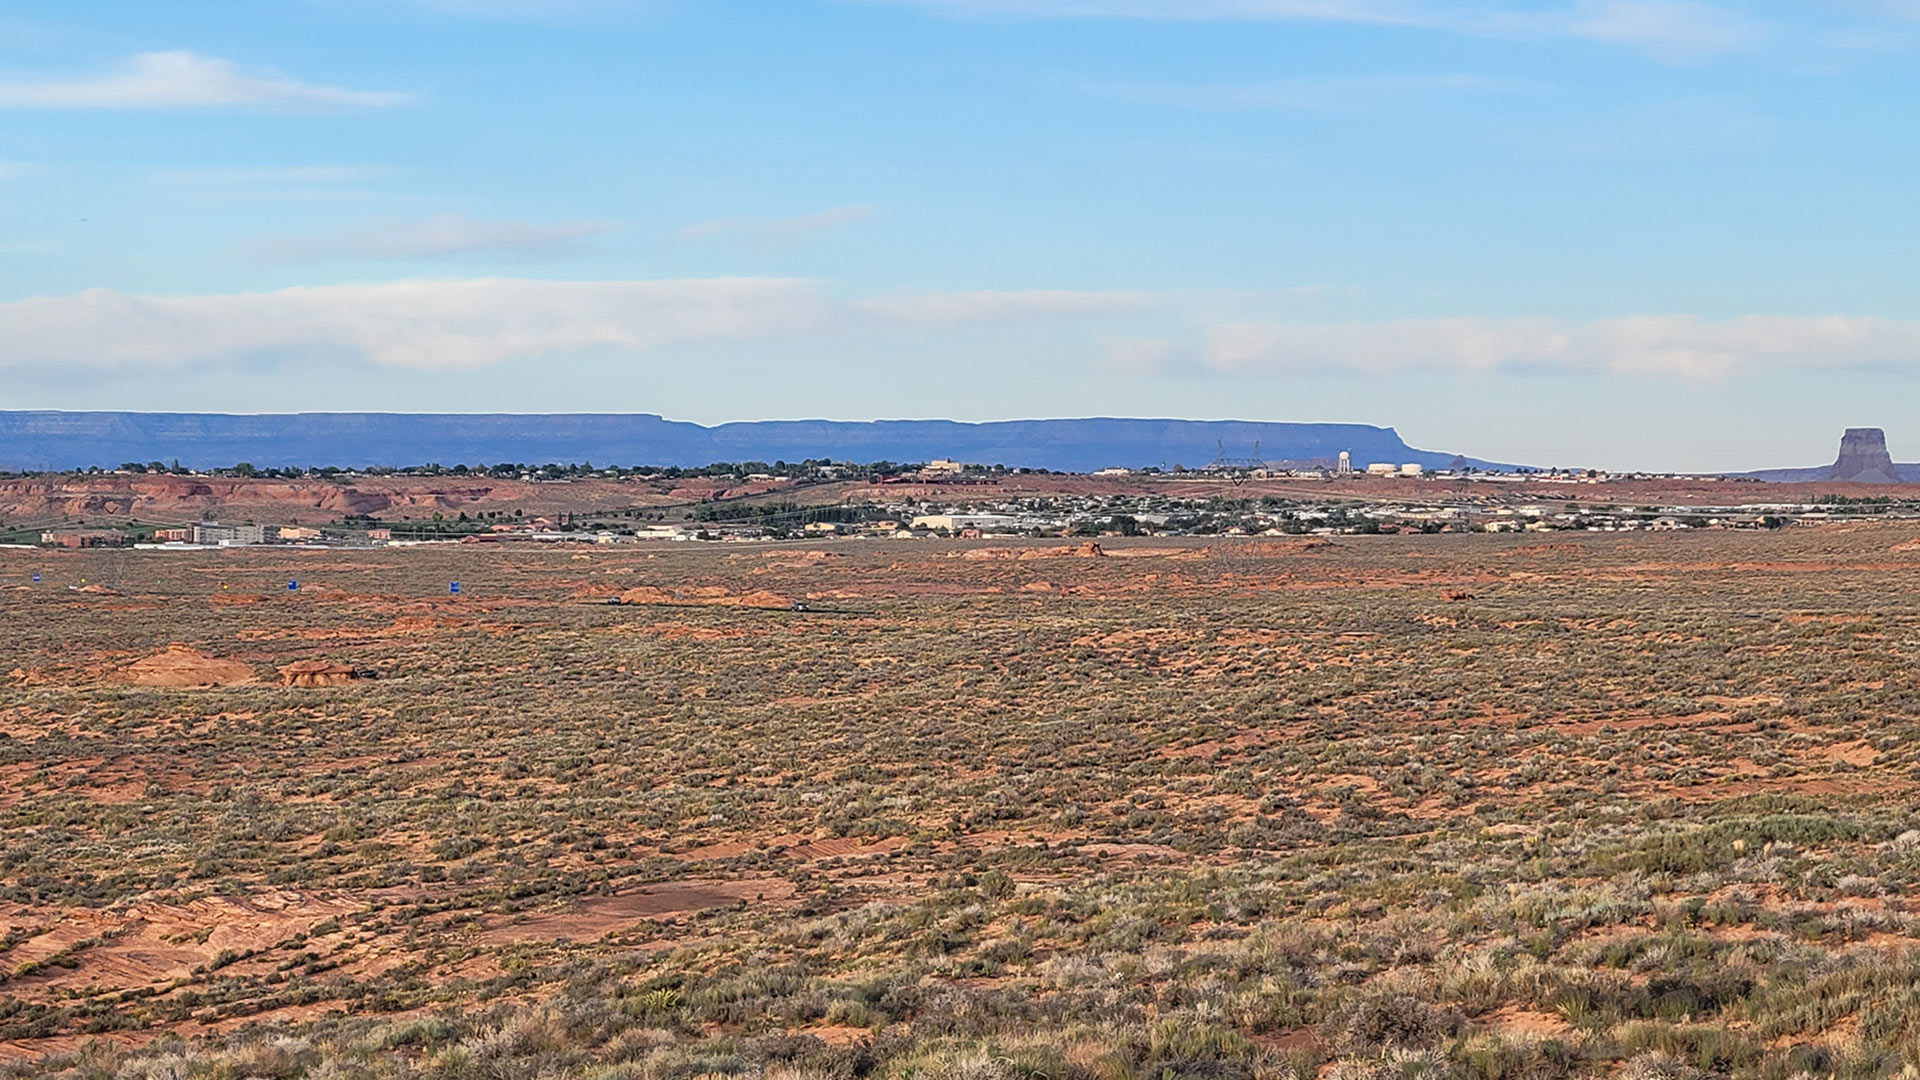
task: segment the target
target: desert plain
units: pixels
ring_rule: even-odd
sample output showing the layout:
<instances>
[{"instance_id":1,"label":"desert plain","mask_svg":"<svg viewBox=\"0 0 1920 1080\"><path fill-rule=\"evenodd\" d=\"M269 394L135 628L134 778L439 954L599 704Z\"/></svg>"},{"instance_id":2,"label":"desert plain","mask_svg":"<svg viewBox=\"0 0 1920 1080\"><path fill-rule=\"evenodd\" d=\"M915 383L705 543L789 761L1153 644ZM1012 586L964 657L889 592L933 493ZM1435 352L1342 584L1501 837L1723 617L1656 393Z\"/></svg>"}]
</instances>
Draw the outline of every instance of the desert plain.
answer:
<instances>
[{"instance_id":1,"label":"desert plain","mask_svg":"<svg viewBox=\"0 0 1920 1080\"><path fill-rule=\"evenodd\" d=\"M0 552L0 1077L1058 1078L1898 1076L1920 1067L1920 919L1906 893L1920 873L1920 528L1894 523L1735 532L774 544L450 545L376 551Z\"/></svg>"}]
</instances>

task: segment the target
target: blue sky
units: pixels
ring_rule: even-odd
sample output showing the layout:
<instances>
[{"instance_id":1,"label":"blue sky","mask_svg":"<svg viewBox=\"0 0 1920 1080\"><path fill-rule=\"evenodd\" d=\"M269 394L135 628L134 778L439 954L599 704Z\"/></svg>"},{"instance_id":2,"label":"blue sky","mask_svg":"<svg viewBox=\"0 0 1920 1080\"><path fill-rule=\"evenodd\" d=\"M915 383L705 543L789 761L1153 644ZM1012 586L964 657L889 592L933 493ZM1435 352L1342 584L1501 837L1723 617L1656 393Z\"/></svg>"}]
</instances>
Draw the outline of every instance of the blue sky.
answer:
<instances>
[{"instance_id":1,"label":"blue sky","mask_svg":"<svg viewBox=\"0 0 1920 1080\"><path fill-rule=\"evenodd\" d=\"M1829 457L1842 426L1885 425L1897 458L1920 461L1920 424L1910 417L1920 360L1920 131L1920 2L1901 0L1719 4L1642 0L1434 3L1429 0L256 0L250 3L15 0L0 12L0 408L657 412L683 419L1160 415L1388 423L1416 445L1506 460L1669 469L1811 464Z\"/></svg>"}]
</instances>

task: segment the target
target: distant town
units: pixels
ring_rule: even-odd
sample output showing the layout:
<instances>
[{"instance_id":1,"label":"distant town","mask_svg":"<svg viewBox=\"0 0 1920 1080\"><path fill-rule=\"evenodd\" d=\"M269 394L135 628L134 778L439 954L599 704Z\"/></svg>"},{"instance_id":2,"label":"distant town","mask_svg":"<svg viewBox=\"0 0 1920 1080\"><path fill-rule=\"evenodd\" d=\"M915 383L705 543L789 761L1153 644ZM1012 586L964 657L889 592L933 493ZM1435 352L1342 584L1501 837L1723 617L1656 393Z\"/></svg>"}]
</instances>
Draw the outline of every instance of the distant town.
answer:
<instances>
[{"instance_id":1,"label":"distant town","mask_svg":"<svg viewBox=\"0 0 1920 1080\"><path fill-rule=\"evenodd\" d=\"M1357 535L1415 533L1772 529L1875 517L1920 517L1920 498L1807 492L1802 500L1758 501L1751 496L1783 490L1751 479L1722 476L1565 470L1428 469L1417 463L1373 462L1356 466L1345 452L1332 461L1294 466L1223 462L1200 468L1109 468L1078 475L935 459L923 463L753 462L670 469L567 465L422 466L386 469L261 469L245 464L202 472L156 462L65 474L88 480L159 478L345 484L400 476L426 481L474 478L540 484L706 485L681 502L547 513L481 508L381 515L344 513L323 524L211 517L200 521L82 520L40 526L0 525L0 541L63 549L119 547L181 551L274 545L301 547L400 547L423 544L624 544L666 542L754 542L833 538L905 540L1029 537ZM1617 498L1618 489L1719 485L1724 500L1669 502Z\"/></svg>"}]
</instances>

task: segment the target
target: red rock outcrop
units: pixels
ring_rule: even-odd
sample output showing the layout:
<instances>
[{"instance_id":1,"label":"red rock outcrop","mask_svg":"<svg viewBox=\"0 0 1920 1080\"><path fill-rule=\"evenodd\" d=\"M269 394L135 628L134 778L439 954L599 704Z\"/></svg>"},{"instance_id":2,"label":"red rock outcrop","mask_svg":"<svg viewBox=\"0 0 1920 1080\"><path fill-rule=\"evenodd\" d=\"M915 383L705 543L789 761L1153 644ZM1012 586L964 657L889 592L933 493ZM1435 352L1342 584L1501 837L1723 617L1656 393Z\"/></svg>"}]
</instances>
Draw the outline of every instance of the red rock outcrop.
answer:
<instances>
[{"instance_id":1,"label":"red rock outcrop","mask_svg":"<svg viewBox=\"0 0 1920 1080\"><path fill-rule=\"evenodd\" d=\"M664 498L651 489L607 480L551 485L481 477L361 477L338 483L320 479L221 478L156 474L105 474L89 476L42 476L0 480L0 519L137 517L150 520L249 519L279 523L327 522L345 515L412 516L522 510L529 513L566 512L602 505L628 506Z\"/></svg>"},{"instance_id":2,"label":"red rock outcrop","mask_svg":"<svg viewBox=\"0 0 1920 1080\"><path fill-rule=\"evenodd\" d=\"M133 663L120 673L123 681L142 686L187 688L240 685L254 681L254 668L250 665L239 661L216 658L183 644L172 644L166 651Z\"/></svg>"},{"instance_id":3,"label":"red rock outcrop","mask_svg":"<svg viewBox=\"0 0 1920 1080\"><path fill-rule=\"evenodd\" d=\"M279 668L283 686L315 688L343 685L356 679L356 671L352 666L326 661L313 660L296 662Z\"/></svg>"}]
</instances>

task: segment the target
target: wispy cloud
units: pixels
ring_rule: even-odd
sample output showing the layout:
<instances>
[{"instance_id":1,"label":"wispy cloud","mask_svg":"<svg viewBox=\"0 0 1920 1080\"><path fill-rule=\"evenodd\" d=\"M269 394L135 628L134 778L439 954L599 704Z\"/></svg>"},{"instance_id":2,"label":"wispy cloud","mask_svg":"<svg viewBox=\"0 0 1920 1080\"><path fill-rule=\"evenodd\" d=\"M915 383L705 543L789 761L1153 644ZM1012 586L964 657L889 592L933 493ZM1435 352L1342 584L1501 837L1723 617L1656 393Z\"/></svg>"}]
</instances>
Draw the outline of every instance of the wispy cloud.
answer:
<instances>
[{"instance_id":1,"label":"wispy cloud","mask_svg":"<svg viewBox=\"0 0 1920 1080\"><path fill-rule=\"evenodd\" d=\"M1903 52L1913 48L1914 35L1903 26L1886 27L1877 25L1843 27L1823 30L1818 33L1818 42L1827 49L1844 54L1866 54Z\"/></svg>"},{"instance_id":2,"label":"wispy cloud","mask_svg":"<svg viewBox=\"0 0 1920 1080\"><path fill-rule=\"evenodd\" d=\"M1337 324L1295 324L1243 321L1211 326L1199 351L1203 369L1217 373L1310 369L1381 373L1414 370L1490 373L1504 371L1576 371L1708 379L1749 371L1775 368L1914 367L1920 364L1920 322L1841 316L1807 317L1758 315L1711 321L1686 315L1637 315L1586 321L1541 318L1496 320L1465 318Z\"/></svg>"},{"instance_id":3,"label":"wispy cloud","mask_svg":"<svg viewBox=\"0 0 1920 1080\"><path fill-rule=\"evenodd\" d=\"M413 100L408 94L356 90L307 82L267 70L250 71L228 60L203 56L187 50L138 54L113 70L85 77L0 81L0 108L27 109L171 109L231 107L290 108L389 107Z\"/></svg>"},{"instance_id":4,"label":"wispy cloud","mask_svg":"<svg viewBox=\"0 0 1920 1080\"><path fill-rule=\"evenodd\" d=\"M781 218L723 218L696 223L681 230L680 237L684 240L728 239L766 246L782 246L796 243L818 234L845 228L873 220L881 215L873 206L840 206L812 214Z\"/></svg>"},{"instance_id":5,"label":"wispy cloud","mask_svg":"<svg viewBox=\"0 0 1920 1080\"><path fill-rule=\"evenodd\" d=\"M1469 4L1423 0L853 0L859 2L911 7L952 18L1091 18L1184 21L1314 21L1422 29L1494 38L1583 40L1623 47L1669 62L1685 62L1752 48L1770 36L1770 25L1739 10L1691 0L1580 0L1560 6Z\"/></svg>"},{"instance_id":6,"label":"wispy cloud","mask_svg":"<svg viewBox=\"0 0 1920 1080\"><path fill-rule=\"evenodd\" d=\"M252 246L256 254L275 261L304 262L351 260L425 260L480 256L499 256L524 259L550 258L584 251L589 241L615 230L615 225L595 222L543 223L475 220L456 215L442 215L426 221L364 226L346 231L269 237Z\"/></svg>"},{"instance_id":7,"label":"wispy cloud","mask_svg":"<svg viewBox=\"0 0 1920 1080\"><path fill-rule=\"evenodd\" d=\"M0 182L4 182L19 179L32 174L37 171L34 166L23 163L0 160Z\"/></svg>"},{"instance_id":8,"label":"wispy cloud","mask_svg":"<svg viewBox=\"0 0 1920 1080\"><path fill-rule=\"evenodd\" d=\"M577 282L488 278L292 288L273 292L191 296L136 296L105 290L0 303L0 368L176 368L241 361L292 364L345 357L388 366L433 369L466 369L512 360L599 350L637 352L677 343L749 339L784 339L888 330L1080 318L1117 309L1123 298L1095 293L966 293L838 301L813 282L773 278Z\"/></svg>"},{"instance_id":9,"label":"wispy cloud","mask_svg":"<svg viewBox=\"0 0 1920 1080\"><path fill-rule=\"evenodd\" d=\"M1547 17L1544 27L1546 32L1626 47L1667 61L1686 62L1711 56L1744 51L1758 44L1769 35L1769 29L1753 17L1731 9L1697 3L1668 0L1601 0L1581 4L1561 15Z\"/></svg>"},{"instance_id":10,"label":"wispy cloud","mask_svg":"<svg viewBox=\"0 0 1920 1080\"><path fill-rule=\"evenodd\" d=\"M1336 78L1295 78L1248 84L1183 85L1157 84L1104 85L1089 88L1095 92L1128 101L1179 108L1230 110L1266 110L1337 113L1361 112L1395 100L1454 94L1511 92L1522 88L1520 83L1469 74L1441 74L1433 75L1389 75Z\"/></svg>"}]
</instances>

